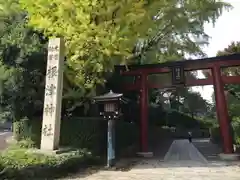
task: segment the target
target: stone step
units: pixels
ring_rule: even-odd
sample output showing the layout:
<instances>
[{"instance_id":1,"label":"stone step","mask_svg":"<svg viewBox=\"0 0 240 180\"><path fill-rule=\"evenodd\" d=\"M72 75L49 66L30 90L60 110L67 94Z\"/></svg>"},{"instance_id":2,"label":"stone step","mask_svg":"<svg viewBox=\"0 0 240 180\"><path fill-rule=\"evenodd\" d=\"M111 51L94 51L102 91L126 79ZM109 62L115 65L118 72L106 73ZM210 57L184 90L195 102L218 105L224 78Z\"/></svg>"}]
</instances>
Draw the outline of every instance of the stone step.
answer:
<instances>
[{"instance_id":1,"label":"stone step","mask_svg":"<svg viewBox=\"0 0 240 180\"><path fill-rule=\"evenodd\" d=\"M219 155L219 154L223 152L222 151L220 147L218 145L214 144L209 140L211 139L195 139L193 142L194 146L200 151L198 152L201 152L208 161L216 161L220 160Z\"/></svg>"}]
</instances>

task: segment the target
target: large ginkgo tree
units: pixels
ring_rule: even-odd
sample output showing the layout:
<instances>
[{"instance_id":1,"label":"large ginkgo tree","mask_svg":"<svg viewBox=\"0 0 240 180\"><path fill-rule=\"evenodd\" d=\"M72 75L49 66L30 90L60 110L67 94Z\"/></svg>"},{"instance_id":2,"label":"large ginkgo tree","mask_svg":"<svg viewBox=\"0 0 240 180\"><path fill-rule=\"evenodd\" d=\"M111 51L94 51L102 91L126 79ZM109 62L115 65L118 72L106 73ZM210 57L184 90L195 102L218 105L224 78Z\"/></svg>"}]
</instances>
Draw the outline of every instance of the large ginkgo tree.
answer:
<instances>
[{"instance_id":1,"label":"large ginkgo tree","mask_svg":"<svg viewBox=\"0 0 240 180\"><path fill-rule=\"evenodd\" d=\"M77 85L85 89L94 89L97 84L104 83L104 73L113 71L114 64L125 64L134 63L138 57L143 55L150 58L145 59L143 63L156 62L160 62L164 60L174 60L184 56L186 54L203 55L200 45L208 43L208 37L204 30L204 23L209 22L215 22L225 8L230 8L230 5L221 1L209 0L128 0L121 1L113 0L33 0L20 0L21 6L28 14L29 24L36 29L44 32L46 36L60 36L65 38L66 44L67 63L71 70L68 71L69 78Z\"/></svg>"}]
</instances>

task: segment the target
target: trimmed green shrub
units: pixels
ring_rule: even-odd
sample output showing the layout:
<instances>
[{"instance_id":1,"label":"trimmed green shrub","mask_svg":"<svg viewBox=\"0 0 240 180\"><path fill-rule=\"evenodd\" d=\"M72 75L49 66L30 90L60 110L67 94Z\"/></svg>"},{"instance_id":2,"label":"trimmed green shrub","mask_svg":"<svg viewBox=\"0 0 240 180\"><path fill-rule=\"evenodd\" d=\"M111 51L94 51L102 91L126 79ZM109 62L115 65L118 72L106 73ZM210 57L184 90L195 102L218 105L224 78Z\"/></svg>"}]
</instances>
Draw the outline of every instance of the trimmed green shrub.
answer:
<instances>
[{"instance_id":1,"label":"trimmed green shrub","mask_svg":"<svg viewBox=\"0 0 240 180\"><path fill-rule=\"evenodd\" d=\"M232 136L233 144L239 145L240 141L240 121L238 119L234 119L231 123L230 130L230 132ZM222 144L223 142L222 143L222 138L220 130L220 128L219 124L214 124L212 128L210 129L211 131L211 141L214 143L218 144Z\"/></svg>"},{"instance_id":2,"label":"trimmed green shrub","mask_svg":"<svg viewBox=\"0 0 240 180\"><path fill-rule=\"evenodd\" d=\"M15 140L19 141L28 137L29 137L30 129L28 127L28 120L27 118L23 118L23 119L18 120L20 121L15 121L13 124L13 133Z\"/></svg>"},{"instance_id":3,"label":"trimmed green shrub","mask_svg":"<svg viewBox=\"0 0 240 180\"><path fill-rule=\"evenodd\" d=\"M212 142L218 144L222 144L222 138L221 137L219 125L216 125L214 126L210 129L211 139Z\"/></svg>"},{"instance_id":4,"label":"trimmed green shrub","mask_svg":"<svg viewBox=\"0 0 240 180\"><path fill-rule=\"evenodd\" d=\"M97 118L81 118L73 117L75 118L63 119L61 125L60 142L60 146L64 147L77 148L86 148L94 154L99 155L106 155L107 143L107 121ZM116 154L120 153L126 147L138 142L139 128L134 124L121 120L116 121ZM42 120L37 118L28 122L28 131L30 130L28 141L21 141L22 147L26 147L28 146L32 147L33 145L38 148L40 147L41 133L41 128Z\"/></svg>"},{"instance_id":5,"label":"trimmed green shrub","mask_svg":"<svg viewBox=\"0 0 240 180\"><path fill-rule=\"evenodd\" d=\"M195 118L193 118L187 114L180 112L176 110L166 111L160 106L155 106L151 105L153 106L149 106L149 125L164 126L177 127L193 129L194 128L208 128L212 126L212 124L211 120L206 120L194 117Z\"/></svg>"},{"instance_id":6,"label":"trimmed green shrub","mask_svg":"<svg viewBox=\"0 0 240 180\"><path fill-rule=\"evenodd\" d=\"M0 154L0 179L13 179L18 180L25 179L23 180L32 179L46 179L59 177L68 174L68 173L77 171L80 168L89 166L98 163L98 160L91 155L92 154L84 150L77 150L67 153L59 155L49 155L31 152L29 150L25 149L13 148L15 149L9 149L5 151Z\"/></svg>"},{"instance_id":7,"label":"trimmed green shrub","mask_svg":"<svg viewBox=\"0 0 240 180\"><path fill-rule=\"evenodd\" d=\"M139 127L135 124L130 123L122 121L116 121L116 154L118 155L126 148L130 146L134 145L138 146L139 144L139 139L140 130L139 132L140 127ZM107 138L106 136L105 139Z\"/></svg>"},{"instance_id":8,"label":"trimmed green shrub","mask_svg":"<svg viewBox=\"0 0 240 180\"><path fill-rule=\"evenodd\" d=\"M16 147L25 148L35 148L36 146L34 141L32 141L32 139L28 137L26 137L26 138L21 140L16 143Z\"/></svg>"},{"instance_id":9,"label":"trimmed green shrub","mask_svg":"<svg viewBox=\"0 0 240 180\"><path fill-rule=\"evenodd\" d=\"M67 146L79 148L85 148L89 149L92 153L100 154L104 151L104 147L106 147L106 131L107 125L106 121L104 121L100 119L93 119L73 118L71 119L63 119L62 122L61 126L60 145L63 146Z\"/></svg>"},{"instance_id":10,"label":"trimmed green shrub","mask_svg":"<svg viewBox=\"0 0 240 180\"><path fill-rule=\"evenodd\" d=\"M193 118L190 116L186 114L173 110L174 111L169 112L167 116L168 120L168 124L167 125L171 127L175 127L173 126L179 127L192 129L193 128L201 128L206 127L203 122L198 120L198 119Z\"/></svg>"},{"instance_id":11,"label":"trimmed green shrub","mask_svg":"<svg viewBox=\"0 0 240 180\"><path fill-rule=\"evenodd\" d=\"M233 117L233 120L231 124L232 124L233 132L233 133L235 144L239 146L240 144L240 118L239 117L235 117L234 119Z\"/></svg>"}]
</instances>

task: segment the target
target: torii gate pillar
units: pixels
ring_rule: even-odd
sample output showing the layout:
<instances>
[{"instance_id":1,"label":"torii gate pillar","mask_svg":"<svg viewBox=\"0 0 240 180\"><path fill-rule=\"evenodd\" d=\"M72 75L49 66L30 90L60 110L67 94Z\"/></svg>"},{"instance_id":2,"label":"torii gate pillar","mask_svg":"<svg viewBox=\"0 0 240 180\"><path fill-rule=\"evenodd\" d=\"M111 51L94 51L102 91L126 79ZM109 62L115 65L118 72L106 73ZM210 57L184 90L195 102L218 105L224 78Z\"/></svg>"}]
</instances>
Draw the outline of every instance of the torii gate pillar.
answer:
<instances>
[{"instance_id":1,"label":"torii gate pillar","mask_svg":"<svg viewBox=\"0 0 240 180\"><path fill-rule=\"evenodd\" d=\"M220 130L223 142L223 152L226 154L231 154L234 152L233 147L233 140L231 134L230 128L230 124L227 106L227 104L224 91L224 86L222 81L221 70L220 66L215 65L212 69L212 73L214 86L215 97L216 103L217 115L220 127Z\"/></svg>"},{"instance_id":2,"label":"torii gate pillar","mask_svg":"<svg viewBox=\"0 0 240 180\"><path fill-rule=\"evenodd\" d=\"M141 86L140 93L140 130L140 138L141 136L140 143L141 147L141 152L138 153L138 155L145 157L149 157L153 156L153 152L149 152L148 135L148 95L147 78L147 74L142 73L140 77L140 82Z\"/></svg>"}]
</instances>

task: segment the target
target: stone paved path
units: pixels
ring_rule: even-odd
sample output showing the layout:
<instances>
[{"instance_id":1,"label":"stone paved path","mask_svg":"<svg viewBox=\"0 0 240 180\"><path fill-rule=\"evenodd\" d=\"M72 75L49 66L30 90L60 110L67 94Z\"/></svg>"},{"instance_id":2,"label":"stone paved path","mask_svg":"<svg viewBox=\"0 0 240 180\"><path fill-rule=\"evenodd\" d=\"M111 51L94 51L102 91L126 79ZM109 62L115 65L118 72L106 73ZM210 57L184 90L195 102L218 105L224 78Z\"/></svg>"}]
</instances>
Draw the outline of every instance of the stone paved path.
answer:
<instances>
[{"instance_id":1,"label":"stone paved path","mask_svg":"<svg viewBox=\"0 0 240 180\"><path fill-rule=\"evenodd\" d=\"M166 162L173 161L180 161L184 160L186 161L191 160L197 162L207 163L207 161L203 155L198 151L194 145L187 140L175 140L170 147L164 158L165 163Z\"/></svg>"},{"instance_id":2,"label":"stone paved path","mask_svg":"<svg viewBox=\"0 0 240 180\"><path fill-rule=\"evenodd\" d=\"M240 180L240 167L238 163L232 164L225 162L208 162L198 150L191 144L186 140L175 140L170 147L168 152L163 160L155 159L147 159L143 160L139 163L131 170L127 172L113 171L100 171L88 176L84 177L80 175L67 179L80 180L131 180L135 179L140 180L204 180L218 180L222 179L231 180Z\"/></svg>"}]
</instances>

